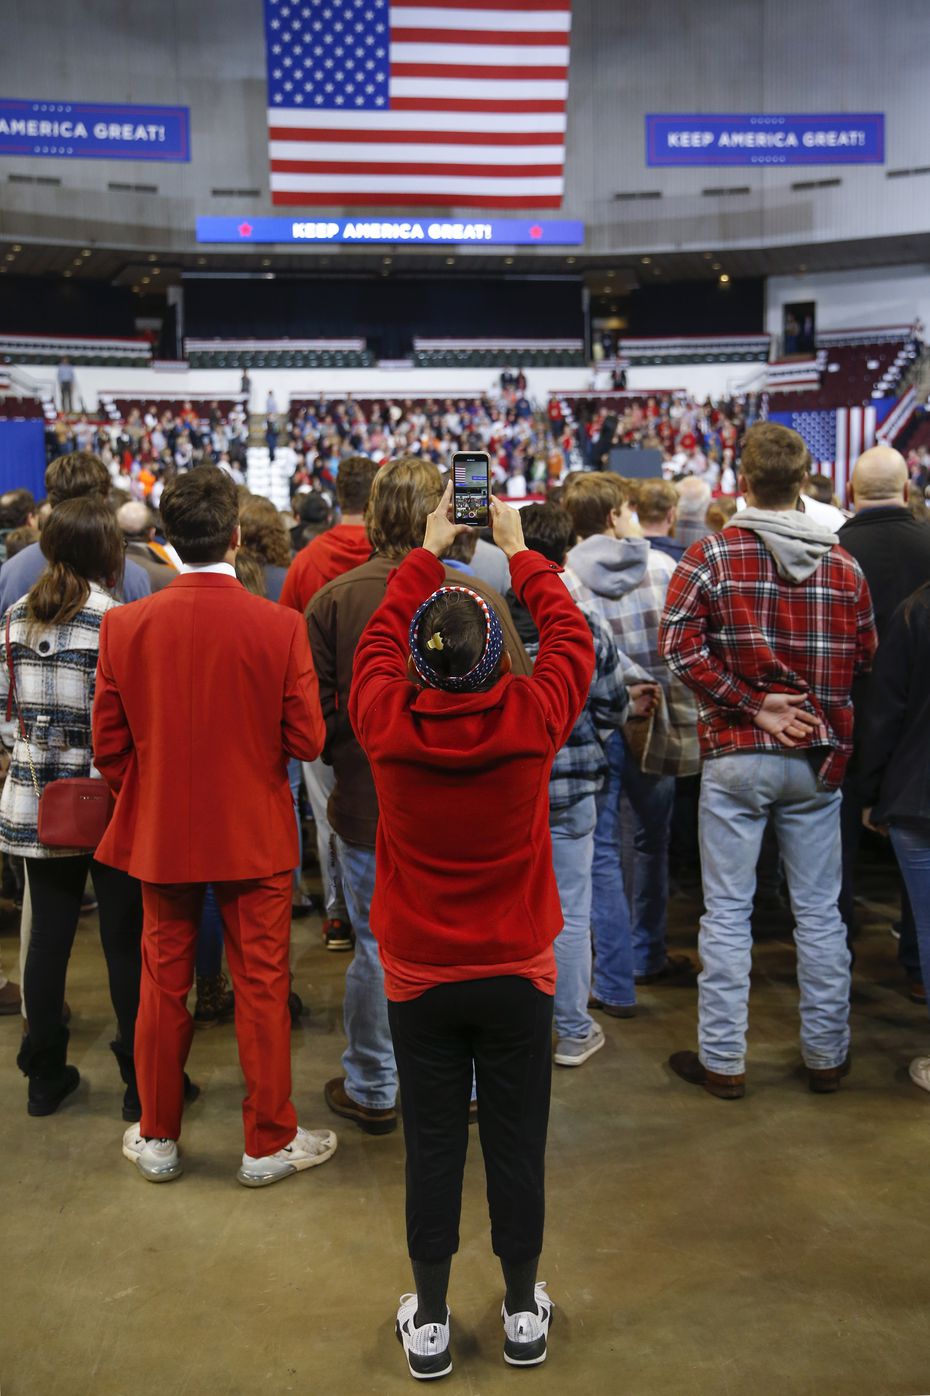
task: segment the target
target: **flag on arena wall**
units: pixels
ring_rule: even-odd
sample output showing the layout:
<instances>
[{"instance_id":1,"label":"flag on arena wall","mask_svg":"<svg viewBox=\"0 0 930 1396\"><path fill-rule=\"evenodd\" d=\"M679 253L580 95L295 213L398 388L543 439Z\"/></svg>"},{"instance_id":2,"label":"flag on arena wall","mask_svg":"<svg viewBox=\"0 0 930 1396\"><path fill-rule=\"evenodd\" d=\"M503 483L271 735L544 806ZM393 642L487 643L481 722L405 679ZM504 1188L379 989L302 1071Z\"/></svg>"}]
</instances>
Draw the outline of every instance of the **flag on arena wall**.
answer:
<instances>
[{"instance_id":1,"label":"flag on arena wall","mask_svg":"<svg viewBox=\"0 0 930 1396\"><path fill-rule=\"evenodd\" d=\"M875 406L823 410L788 412L768 412L768 420L791 427L802 436L810 452L817 472L832 476L836 493L842 504L846 501L847 487L852 468L859 454L875 444L877 415Z\"/></svg>"},{"instance_id":2,"label":"flag on arena wall","mask_svg":"<svg viewBox=\"0 0 930 1396\"><path fill-rule=\"evenodd\" d=\"M286 0L264 0L266 44L271 195L273 204L295 206L416 206L496 208L558 208L563 197L571 0Z\"/></svg>"}]
</instances>

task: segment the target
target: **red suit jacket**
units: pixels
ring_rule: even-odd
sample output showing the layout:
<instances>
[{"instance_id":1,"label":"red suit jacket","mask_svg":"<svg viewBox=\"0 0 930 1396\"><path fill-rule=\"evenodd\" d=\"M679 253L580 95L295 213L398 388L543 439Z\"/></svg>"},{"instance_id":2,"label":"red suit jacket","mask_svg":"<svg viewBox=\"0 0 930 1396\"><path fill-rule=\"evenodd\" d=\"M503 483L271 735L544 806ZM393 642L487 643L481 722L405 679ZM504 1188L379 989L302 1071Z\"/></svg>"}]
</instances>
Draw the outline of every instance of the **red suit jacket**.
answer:
<instances>
[{"instance_id":1,"label":"red suit jacket","mask_svg":"<svg viewBox=\"0 0 930 1396\"><path fill-rule=\"evenodd\" d=\"M157 594L111 612L113 624L102 626L93 715L94 760L116 796L115 812L95 857L148 883L183 883L253 879L294 868L298 860L297 829L287 771L288 756L310 761L320 755L325 735L305 621L297 613L247 592L235 578L219 573L183 574Z\"/></svg>"}]
</instances>

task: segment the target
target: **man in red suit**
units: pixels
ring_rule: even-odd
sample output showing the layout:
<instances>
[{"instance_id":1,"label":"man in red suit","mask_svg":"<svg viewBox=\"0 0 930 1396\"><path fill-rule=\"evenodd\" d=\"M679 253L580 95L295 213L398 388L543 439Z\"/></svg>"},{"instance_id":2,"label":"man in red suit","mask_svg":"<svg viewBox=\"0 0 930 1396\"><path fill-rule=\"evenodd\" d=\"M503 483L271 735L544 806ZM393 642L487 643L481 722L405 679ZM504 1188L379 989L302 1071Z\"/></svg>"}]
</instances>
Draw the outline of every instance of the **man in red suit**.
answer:
<instances>
[{"instance_id":1,"label":"man in red suit","mask_svg":"<svg viewBox=\"0 0 930 1396\"><path fill-rule=\"evenodd\" d=\"M235 987L237 1039L248 1092L243 1106L246 1151L237 1178L247 1186L264 1186L329 1159L337 1146L334 1133L299 1130L291 1097L288 949L292 871L298 860L297 835L287 771L288 756L312 761L323 747L324 729L306 627L298 614L247 592L236 579L234 563L239 543L237 495L230 477L214 467L199 467L168 485L160 502L166 534L184 564L177 579L141 606L118 608L101 635L93 721L95 762L117 798L114 814L96 857L142 880L144 909L142 984L134 1048L143 1119L124 1134L123 1152L151 1182L178 1177L184 1067L194 1028L186 1003L194 972L196 938L206 885L212 882L223 917L227 955Z\"/></svg>"}]
</instances>

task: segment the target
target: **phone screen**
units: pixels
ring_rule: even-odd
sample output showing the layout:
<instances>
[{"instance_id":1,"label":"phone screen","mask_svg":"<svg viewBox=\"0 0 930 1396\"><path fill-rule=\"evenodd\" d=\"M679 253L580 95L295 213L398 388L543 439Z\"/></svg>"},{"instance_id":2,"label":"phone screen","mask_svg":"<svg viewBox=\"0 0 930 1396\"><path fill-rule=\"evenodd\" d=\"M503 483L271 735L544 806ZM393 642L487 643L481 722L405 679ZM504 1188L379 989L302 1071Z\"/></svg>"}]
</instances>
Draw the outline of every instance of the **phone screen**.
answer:
<instances>
[{"instance_id":1,"label":"phone screen","mask_svg":"<svg viewBox=\"0 0 930 1396\"><path fill-rule=\"evenodd\" d=\"M487 527L489 520L490 473L489 456L484 452L454 453L452 462L453 472L453 521L458 524L465 524L477 527Z\"/></svg>"}]
</instances>

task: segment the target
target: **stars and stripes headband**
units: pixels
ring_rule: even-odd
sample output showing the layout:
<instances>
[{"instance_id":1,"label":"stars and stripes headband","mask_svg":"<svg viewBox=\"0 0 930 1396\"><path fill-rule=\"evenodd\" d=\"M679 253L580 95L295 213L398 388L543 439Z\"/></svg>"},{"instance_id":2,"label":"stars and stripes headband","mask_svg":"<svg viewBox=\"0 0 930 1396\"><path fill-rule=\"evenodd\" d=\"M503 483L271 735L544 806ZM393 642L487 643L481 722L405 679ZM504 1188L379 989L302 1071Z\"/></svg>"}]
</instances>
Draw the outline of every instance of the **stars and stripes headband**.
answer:
<instances>
[{"instance_id":1,"label":"stars and stripes headband","mask_svg":"<svg viewBox=\"0 0 930 1396\"><path fill-rule=\"evenodd\" d=\"M430 687L456 692L479 690L492 675L500 660L504 645L502 628L498 616L481 595L465 586L453 585L439 588L417 609L411 621L409 633L409 647L416 671L421 680ZM458 592L474 602L482 612L486 625L486 635L483 656L466 675L456 676L441 675L434 670L419 643L419 627L425 613L440 597ZM442 648L441 637L437 631L438 645L433 647Z\"/></svg>"}]
</instances>

